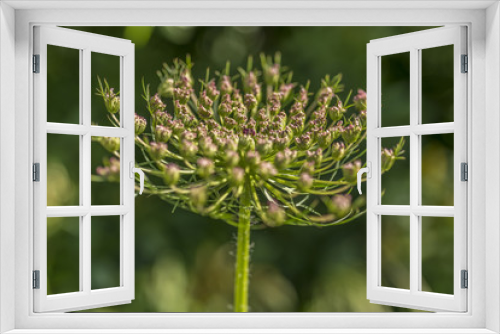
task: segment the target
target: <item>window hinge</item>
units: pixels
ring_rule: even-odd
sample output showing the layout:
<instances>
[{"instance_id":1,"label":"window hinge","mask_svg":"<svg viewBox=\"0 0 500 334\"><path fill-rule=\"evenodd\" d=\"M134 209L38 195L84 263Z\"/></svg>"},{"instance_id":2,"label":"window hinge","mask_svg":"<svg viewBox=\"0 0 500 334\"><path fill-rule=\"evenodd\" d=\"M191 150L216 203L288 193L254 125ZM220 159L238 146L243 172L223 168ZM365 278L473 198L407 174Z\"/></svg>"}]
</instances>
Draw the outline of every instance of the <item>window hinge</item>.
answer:
<instances>
[{"instance_id":1,"label":"window hinge","mask_svg":"<svg viewBox=\"0 0 500 334\"><path fill-rule=\"evenodd\" d=\"M33 281L33 286L32 284L33 289L40 289L40 271L38 270L34 270L32 279Z\"/></svg>"},{"instance_id":2,"label":"window hinge","mask_svg":"<svg viewBox=\"0 0 500 334\"><path fill-rule=\"evenodd\" d=\"M40 55L38 54L34 54L33 57L33 73L40 73Z\"/></svg>"},{"instance_id":3,"label":"window hinge","mask_svg":"<svg viewBox=\"0 0 500 334\"><path fill-rule=\"evenodd\" d=\"M461 57L461 73L468 73L468 55L462 54Z\"/></svg>"},{"instance_id":4,"label":"window hinge","mask_svg":"<svg viewBox=\"0 0 500 334\"><path fill-rule=\"evenodd\" d=\"M38 163L34 163L33 166L33 181L35 182L39 182L40 180L40 164Z\"/></svg>"},{"instance_id":5,"label":"window hinge","mask_svg":"<svg viewBox=\"0 0 500 334\"><path fill-rule=\"evenodd\" d=\"M466 163L461 163L461 181L468 181L468 164Z\"/></svg>"},{"instance_id":6,"label":"window hinge","mask_svg":"<svg viewBox=\"0 0 500 334\"><path fill-rule=\"evenodd\" d=\"M468 271L466 270L461 270L461 288L463 289L467 289L468 287Z\"/></svg>"}]
</instances>

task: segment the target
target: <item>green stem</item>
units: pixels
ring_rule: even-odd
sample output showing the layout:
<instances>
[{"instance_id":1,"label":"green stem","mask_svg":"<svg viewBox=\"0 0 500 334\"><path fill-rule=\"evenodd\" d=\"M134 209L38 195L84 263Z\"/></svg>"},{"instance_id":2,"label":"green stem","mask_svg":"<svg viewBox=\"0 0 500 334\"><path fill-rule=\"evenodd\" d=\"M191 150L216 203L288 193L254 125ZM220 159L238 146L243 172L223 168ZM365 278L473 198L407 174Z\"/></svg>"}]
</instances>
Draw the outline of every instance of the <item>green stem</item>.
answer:
<instances>
[{"instance_id":1,"label":"green stem","mask_svg":"<svg viewBox=\"0 0 500 334\"><path fill-rule=\"evenodd\" d=\"M241 195L240 201L239 218L237 244L237 249L235 275L234 292L234 312L248 312L248 296L249 274L250 250L250 224L251 202L250 183L248 179L245 186L245 190Z\"/></svg>"}]
</instances>

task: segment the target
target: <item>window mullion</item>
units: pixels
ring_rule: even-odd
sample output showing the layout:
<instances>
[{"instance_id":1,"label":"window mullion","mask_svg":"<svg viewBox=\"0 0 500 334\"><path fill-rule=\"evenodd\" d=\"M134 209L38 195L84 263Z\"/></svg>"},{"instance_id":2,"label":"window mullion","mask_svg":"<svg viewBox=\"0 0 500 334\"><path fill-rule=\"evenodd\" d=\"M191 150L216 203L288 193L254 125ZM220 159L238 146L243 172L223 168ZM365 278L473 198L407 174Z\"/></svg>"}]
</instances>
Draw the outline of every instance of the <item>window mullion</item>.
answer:
<instances>
[{"instance_id":1,"label":"window mullion","mask_svg":"<svg viewBox=\"0 0 500 334\"><path fill-rule=\"evenodd\" d=\"M80 275L82 281L83 291L90 293L91 287L91 217L89 211L82 218L82 228L80 249L81 253L80 266L81 270ZM90 128L91 122L91 53L89 49L84 49L81 69L82 73L80 81L81 85L82 102L81 106L82 108L81 114L83 127ZM80 162L82 173L81 179L82 199L82 205L90 210L91 202L91 133L89 132L80 137L82 141L81 158Z\"/></svg>"},{"instance_id":2,"label":"window mullion","mask_svg":"<svg viewBox=\"0 0 500 334\"><path fill-rule=\"evenodd\" d=\"M411 211L410 216L410 292L415 293L419 290L420 282L420 261L420 252L421 248L420 237L420 217L416 215L413 211L419 204L419 177L420 173L419 144L419 136L413 131L410 134L410 207ZM420 58L418 49L412 49L410 52L410 126L413 130L419 123L420 75Z\"/></svg>"}]
</instances>

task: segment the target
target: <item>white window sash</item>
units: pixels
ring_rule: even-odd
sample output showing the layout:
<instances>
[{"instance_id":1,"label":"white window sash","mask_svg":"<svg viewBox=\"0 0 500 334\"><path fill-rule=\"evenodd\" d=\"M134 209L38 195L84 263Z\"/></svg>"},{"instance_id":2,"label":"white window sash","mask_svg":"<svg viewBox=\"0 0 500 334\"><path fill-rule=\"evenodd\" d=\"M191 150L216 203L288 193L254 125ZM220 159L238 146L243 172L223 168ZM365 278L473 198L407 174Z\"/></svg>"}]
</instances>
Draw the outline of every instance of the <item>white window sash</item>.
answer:
<instances>
[{"instance_id":1,"label":"white window sash","mask_svg":"<svg viewBox=\"0 0 500 334\"><path fill-rule=\"evenodd\" d=\"M128 169L131 162L135 161L134 121L134 46L130 41L57 27L39 26L34 29L34 54L40 54L40 73L34 74L34 162L40 163L40 181L34 183L34 270L40 270L40 288L33 290L35 312L63 312L86 309L116 304L129 303L134 297L134 179L130 178ZM47 123L47 45L76 49L80 51L80 124ZM80 256L79 261L79 292L47 295L47 217L79 217ZM47 207L47 175L47 133L53 134L78 135L80 139L79 149L80 153L80 206L55 206ZM112 288L92 290L91 285L91 216L120 215L120 286ZM91 82L91 52L103 53L120 57L120 128L91 125L91 115L90 104L92 91ZM121 205L111 206L92 206L90 197L91 177L91 136L119 137L121 141L120 150L120 199Z\"/></svg>"},{"instance_id":2,"label":"white window sash","mask_svg":"<svg viewBox=\"0 0 500 334\"><path fill-rule=\"evenodd\" d=\"M458 26L433 29L370 41L367 47L367 84L368 96L367 159L372 165L372 177L367 180L367 297L374 303L433 311L452 311L465 312L467 308L467 289L461 288L461 270L467 270L467 182L462 182L460 176L460 164L467 161L467 133L466 129L467 105L467 75L461 72L461 54L467 54L466 43L466 28ZM421 124L421 49L433 48L447 45L454 45L454 122L437 124ZM454 264L453 295L426 292L421 289L421 216L454 217ZM454 207L421 206L421 172L420 135L454 133ZM410 217L410 290L385 287L381 286L381 215L401 215ZM410 52L410 122L409 126L381 127L381 57L402 52ZM381 138L407 136L410 140L410 205L381 205Z\"/></svg>"}]
</instances>

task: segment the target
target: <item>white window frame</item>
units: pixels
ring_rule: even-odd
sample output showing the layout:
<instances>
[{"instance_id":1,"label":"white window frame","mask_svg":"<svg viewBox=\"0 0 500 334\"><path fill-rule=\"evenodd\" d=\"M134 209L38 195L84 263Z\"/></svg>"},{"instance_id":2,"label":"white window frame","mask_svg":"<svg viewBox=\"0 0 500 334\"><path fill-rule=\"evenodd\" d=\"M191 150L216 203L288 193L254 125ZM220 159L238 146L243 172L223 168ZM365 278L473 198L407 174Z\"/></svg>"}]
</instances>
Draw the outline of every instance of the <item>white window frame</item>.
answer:
<instances>
[{"instance_id":1,"label":"white window frame","mask_svg":"<svg viewBox=\"0 0 500 334\"><path fill-rule=\"evenodd\" d=\"M500 122L500 13L497 1L308 1L225 2L221 1L164 1L78 1L70 2L4 0L0 5L0 158L0 332L23 333L83 333L124 333L175 333L285 333L500 333L500 204L500 151L500 137L498 129ZM469 270L468 313L418 313L382 314L360 313L192 314L57 314L33 314L33 292L31 288L33 217L31 169L33 121L31 97L32 93L31 59L32 27L38 24L49 24L65 26L81 25L215 25L388 25L431 26L459 24L468 26L469 42L468 110L469 190L468 225L468 266Z\"/></svg>"},{"instance_id":2,"label":"white window frame","mask_svg":"<svg viewBox=\"0 0 500 334\"><path fill-rule=\"evenodd\" d=\"M457 25L437 28L373 40L367 46L367 151L367 164L371 170L367 183L367 296L373 303L435 311L451 311L464 312L467 308L467 289L462 288L462 270L467 270L467 182L461 180L461 163L467 163L466 130L467 102L467 73L462 72L462 55L467 55L466 27ZM422 290L422 217L451 217L453 221L453 294L448 294L427 292ZM453 78L453 109L454 113L453 122L426 124L422 123L422 85L422 50L450 45L454 48L451 59ZM453 134L453 176L454 202L452 206L431 206L422 204L422 155L421 151L422 135ZM381 281L382 273L382 230L383 218L391 215L409 217L409 290L383 286ZM409 53L409 124L397 126L385 126L382 122L383 107L382 74L384 70L382 66L382 57L402 53ZM383 187L382 183L381 162L382 139L406 136L409 149L409 174L410 192L408 205L384 205L381 200Z\"/></svg>"},{"instance_id":3,"label":"white window frame","mask_svg":"<svg viewBox=\"0 0 500 334\"><path fill-rule=\"evenodd\" d=\"M34 161L39 164L39 181L33 185L34 215L34 246L33 269L39 271L39 288L34 290L34 312L73 311L127 303L134 299L134 279L135 275L134 256L134 235L135 207L133 171L128 170L135 165L135 133L134 114L135 108L134 75L135 71L134 46L130 41L57 27L37 26L34 29L34 53L39 56L39 73L33 76L34 92L34 145L33 149ZM80 120L79 124L70 124L47 122L47 45L78 50L79 56L79 87L80 93L79 110ZM75 292L47 295L47 221L48 217L76 217L79 221L79 290ZM71 206L47 206L47 134L71 135L79 137L79 205ZM120 88L120 127L101 126L91 125L91 97L93 93L91 85L91 66L93 53L107 54L119 58ZM119 262L119 286L101 289L92 289L91 282L91 234L92 218L100 216L117 216L119 220ZM92 136L120 138L120 205L91 205L91 148Z\"/></svg>"}]
</instances>

